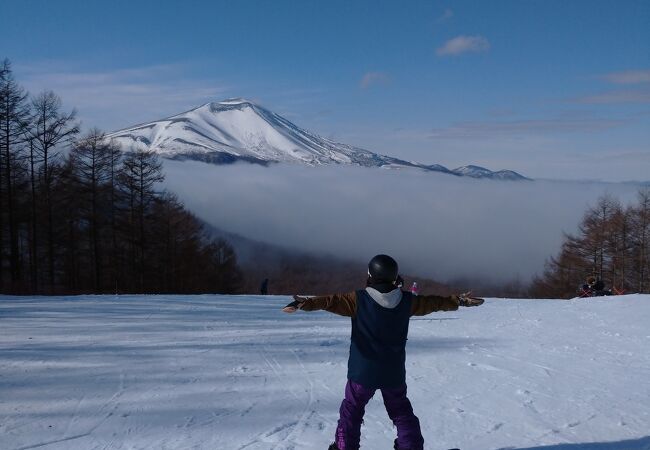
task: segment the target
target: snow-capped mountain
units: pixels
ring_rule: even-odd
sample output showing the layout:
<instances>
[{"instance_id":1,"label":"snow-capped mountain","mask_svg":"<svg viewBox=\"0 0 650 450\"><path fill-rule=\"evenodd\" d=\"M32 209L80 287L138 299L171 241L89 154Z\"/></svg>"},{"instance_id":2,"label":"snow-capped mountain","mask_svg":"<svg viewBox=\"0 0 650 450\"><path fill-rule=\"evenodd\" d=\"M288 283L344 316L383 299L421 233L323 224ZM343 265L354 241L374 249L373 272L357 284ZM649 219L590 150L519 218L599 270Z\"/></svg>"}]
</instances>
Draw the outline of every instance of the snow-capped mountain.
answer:
<instances>
[{"instance_id":1,"label":"snow-capped mountain","mask_svg":"<svg viewBox=\"0 0 650 450\"><path fill-rule=\"evenodd\" d=\"M265 165L275 162L299 163L313 166L332 164L344 164L371 167L412 168L480 178L515 179L526 179L513 171L492 172L487 169L465 171L460 168L452 171L441 165L424 165L374 153L370 151L329 140L301 128L284 118L250 101L239 98L207 103L199 107L165 119L138 125L111 133L107 136L120 144L125 152L140 149L154 150L163 157L173 159L192 159L221 164L243 161Z\"/></svg>"}]
</instances>

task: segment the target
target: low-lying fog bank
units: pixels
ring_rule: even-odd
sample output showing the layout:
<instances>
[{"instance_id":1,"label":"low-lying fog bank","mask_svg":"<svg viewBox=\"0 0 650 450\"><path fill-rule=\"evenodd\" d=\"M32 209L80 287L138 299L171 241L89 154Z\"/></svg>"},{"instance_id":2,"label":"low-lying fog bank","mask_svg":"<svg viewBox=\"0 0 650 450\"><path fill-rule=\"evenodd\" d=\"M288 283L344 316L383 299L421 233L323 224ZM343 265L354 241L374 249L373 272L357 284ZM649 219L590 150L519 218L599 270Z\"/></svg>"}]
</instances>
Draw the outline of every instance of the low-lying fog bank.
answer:
<instances>
[{"instance_id":1,"label":"low-lying fog bank","mask_svg":"<svg viewBox=\"0 0 650 450\"><path fill-rule=\"evenodd\" d=\"M633 184L548 181L514 182L482 180L409 170L368 169L342 166L312 167L277 165L268 168L246 164L219 166L190 161L182 162L165 160L166 188L178 195L188 208L205 221L223 230L272 244L362 261L382 252L394 255L405 272L444 281L464 278L485 279L497 283L519 278L524 282L543 269L545 260L559 250L564 232L574 232L588 206L606 192L625 202L632 200L640 186Z\"/></svg>"}]
</instances>

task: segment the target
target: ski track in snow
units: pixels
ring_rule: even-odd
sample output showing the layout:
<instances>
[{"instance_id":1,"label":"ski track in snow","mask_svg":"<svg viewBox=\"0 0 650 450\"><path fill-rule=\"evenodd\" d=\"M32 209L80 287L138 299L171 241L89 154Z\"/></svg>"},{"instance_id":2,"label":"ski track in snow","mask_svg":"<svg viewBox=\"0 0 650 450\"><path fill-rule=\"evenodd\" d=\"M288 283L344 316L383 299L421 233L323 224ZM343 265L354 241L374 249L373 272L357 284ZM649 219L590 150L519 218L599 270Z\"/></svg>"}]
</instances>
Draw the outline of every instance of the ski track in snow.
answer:
<instances>
[{"instance_id":1,"label":"ski track in snow","mask_svg":"<svg viewBox=\"0 0 650 450\"><path fill-rule=\"evenodd\" d=\"M189 449L260 450L324 449L332 442L345 384L350 328L350 320L323 312L288 315L279 312L289 297L205 296L124 296L20 297L0 296L0 450L55 449ZM566 301L488 299L484 306L412 319L407 350L407 379L409 394L422 426L426 449L442 450L456 446L464 450L650 450L650 294ZM384 409L380 393L367 405L361 447L374 450L390 449L396 432Z\"/></svg>"}]
</instances>

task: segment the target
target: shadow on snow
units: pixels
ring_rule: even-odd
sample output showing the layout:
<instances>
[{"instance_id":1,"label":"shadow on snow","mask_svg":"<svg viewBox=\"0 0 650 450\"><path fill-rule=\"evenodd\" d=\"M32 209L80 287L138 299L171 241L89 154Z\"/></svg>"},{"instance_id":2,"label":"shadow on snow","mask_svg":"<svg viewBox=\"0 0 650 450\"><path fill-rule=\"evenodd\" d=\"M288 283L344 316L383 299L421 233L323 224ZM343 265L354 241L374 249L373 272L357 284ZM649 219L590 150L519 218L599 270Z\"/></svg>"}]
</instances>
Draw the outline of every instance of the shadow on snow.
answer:
<instances>
[{"instance_id":1,"label":"shadow on snow","mask_svg":"<svg viewBox=\"0 0 650 450\"><path fill-rule=\"evenodd\" d=\"M581 443L571 444L560 444L540 446L530 447L505 447L498 450L650 450L650 435L642 438L612 442Z\"/></svg>"}]
</instances>

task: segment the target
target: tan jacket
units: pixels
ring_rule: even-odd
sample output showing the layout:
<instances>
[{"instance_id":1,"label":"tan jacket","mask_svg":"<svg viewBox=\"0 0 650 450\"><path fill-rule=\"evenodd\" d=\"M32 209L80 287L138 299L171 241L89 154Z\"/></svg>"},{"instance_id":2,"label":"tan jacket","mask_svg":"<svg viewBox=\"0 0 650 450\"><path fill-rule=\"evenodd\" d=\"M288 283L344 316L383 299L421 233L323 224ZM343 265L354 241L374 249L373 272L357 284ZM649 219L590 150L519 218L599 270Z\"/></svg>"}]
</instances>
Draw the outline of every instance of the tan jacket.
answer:
<instances>
[{"instance_id":1,"label":"tan jacket","mask_svg":"<svg viewBox=\"0 0 650 450\"><path fill-rule=\"evenodd\" d=\"M311 297L306 300L300 309L307 311L325 310L341 316L352 317L356 317L357 306L356 301L357 297L356 292L342 294L337 294L326 296ZM447 297L432 295L422 295L420 296L411 296L411 316L422 316L437 311L453 311L458 309L459 305L459 300L457 296L451 296Z\"/></svg>"}]
</instances>

